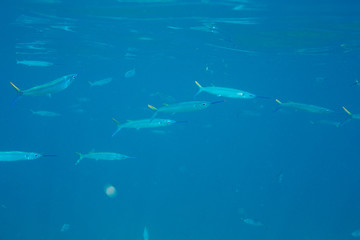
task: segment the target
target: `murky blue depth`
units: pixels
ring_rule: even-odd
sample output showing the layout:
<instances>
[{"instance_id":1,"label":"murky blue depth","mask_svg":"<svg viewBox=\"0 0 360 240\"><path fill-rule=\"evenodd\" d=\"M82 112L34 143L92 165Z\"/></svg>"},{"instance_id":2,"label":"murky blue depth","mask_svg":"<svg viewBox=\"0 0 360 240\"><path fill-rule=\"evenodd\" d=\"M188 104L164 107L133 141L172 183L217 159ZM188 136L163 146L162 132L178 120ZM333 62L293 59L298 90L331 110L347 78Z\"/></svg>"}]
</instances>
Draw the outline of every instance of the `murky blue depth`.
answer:
<instances>
[{"instance_id":1,"label":"murky blue depth","mask_svg":"<svg viewBox=\"0 0 360 240\"><path fill-rule=\"evenodd\" d=\"M185 0L84 1L52 0L2 1L1 28L0 139L0 240L7 240L182 240L267 239L276 240L355 239L360 237L360 153L359 148L360 120L360 69L360 5L358 1L343 1ZM9 159L10 151L33 152L39 154L37 159L21 160L22 155ZM71 83L55 89L51 82L67 75L75 77ZM155 119L151 118L157 109L179 103L186 108L157 113ZM202 101L193 108L189 101ZM125 127L112 137L120 124Z\"/></svg>"}]
</instances>

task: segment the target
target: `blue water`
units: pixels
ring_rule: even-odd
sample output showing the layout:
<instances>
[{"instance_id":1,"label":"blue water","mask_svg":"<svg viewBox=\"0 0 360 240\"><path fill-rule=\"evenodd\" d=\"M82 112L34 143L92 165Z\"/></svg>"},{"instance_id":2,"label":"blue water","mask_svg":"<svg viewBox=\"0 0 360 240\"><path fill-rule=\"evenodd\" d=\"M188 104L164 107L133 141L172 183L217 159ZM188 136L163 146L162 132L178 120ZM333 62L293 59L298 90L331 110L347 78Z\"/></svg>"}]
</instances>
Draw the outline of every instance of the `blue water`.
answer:
<instances>
[{"instance_id":1,"label":"blue water","mask_svg":"<svg viewBox=\"0 0 360 240\"><path fill-rule=\"evenodd\" d=\"M360 167L358 143L360 131L360 121L352 120L338 127L330 124L344 121L348 117L341 107L346 106L352 113L360 113L360 86L351 86L360 75L360 5L358 1L260 1L255 0L201 1L82 1L20 0L2 2L1 26L0 151L23 151L57 155L30 161L0 162L0 240L31 239L142 240L144 227L148 229L150 240L287 239L299 240L328 239L353 239L352 232L360 228ZM159 117L187 122L157 129L123 129L114 137L110 137L117 127L112 118L122 122L152 117L153 112L146 104L160 107L164 104L196 100L217 101L223 99L224 103L215 104L202 111L177 114L159 114ZM21 89L27 89L76 72L79 78L66 89L52 96L34 97L24 96L11 106L16 91L8 82L13 82ZM268 98L244 99L221 98L204 92L193 98L198 90L194 80L205 86L230 87L250 92ZM120 153L137 158L120 161L98 161L86 159L76 166L77 152L86 153L91 151ZM275 98L285 102L291 101L321 106L335 111L325 115L278 108ZM17 60L50 61L54 66L40 67L16 64ZM60 117L44 117L32 114L30 110L43 110L61 113ZM89 82L112 77L112 83L99 87L90 87ZM115 197L107 196L104 189L111 184L118 191ZM262 226L249 225L244 219L259 221ZM63 224L69 224L69 230L61 231ZM134 70L132 75L124 75L130 70Z\"/></svg>"}]
</instances>

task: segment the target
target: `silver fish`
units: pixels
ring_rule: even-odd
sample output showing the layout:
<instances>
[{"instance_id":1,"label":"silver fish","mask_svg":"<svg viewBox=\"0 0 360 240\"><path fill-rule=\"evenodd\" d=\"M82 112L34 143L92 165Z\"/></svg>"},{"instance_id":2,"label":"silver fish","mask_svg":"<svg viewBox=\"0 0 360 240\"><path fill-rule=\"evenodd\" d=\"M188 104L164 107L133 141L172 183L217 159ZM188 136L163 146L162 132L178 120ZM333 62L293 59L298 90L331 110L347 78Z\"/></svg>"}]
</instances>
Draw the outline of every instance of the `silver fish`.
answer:
<instances>
[{"instance_id":1,"label":"silver fish","mask_svg":"<svg viewBox=\"0 0 360 240\"><path fill-rule=\"evenodd\" d=\"M265 225L261 222L257 220L249 218L244 218L246 219L242 219L244 223L248 224L249 225L256 226L260 227Z\"/></svg>"},{"instance_id":2,"label":"silver fish","mask_svg":"<svg viewBox=\"0 0 360 240\"><path fill-rule=\"evenodd\" d=\"M134 158L135 157L130 157L122 154L110 152L91 152L87 154L84 154L76 152L79 156L79 158L75 164L76 165L78 165L81 160L85 158L97 160L107 160L111 161L116 160L121 160L130 158Z\"/></svg>"},{"instance_id":3,"label":"silver fish","mask_svg":"<svg viewBox=\"0 0 360 240\"><path fill-rule=\"evenodd\" d=\"M91 82L89 80L89 83L91 87L96 86L102 86L110 83L113 79L111 78L104 78L106 79L97 80L99 81Z\"/></svg>"},{"instance_id":4,"label":"silver fish","mask_svg":"<svg viewBox=\"0 0 360 240\"><path fill-rule=\"evenodd\" d=\"M129 121L125 123L122 124L117 121L117 120L113 118L113 120L118 126L117 130L111 135L114 136L122 129L125 128L133 128L137 129L148 128L153 128L160 127L169 126L178 122L178 121L167 119L146 119Z\"/></svg>"},{"instance_id":5,"label":"silver fish","mask_svg":"<svg viewBox=\"0 0 360 240\"><path fill-rule=\"evenodd\" d=\"M53 65L53 63L45 61L28 60L24 60L22 61L18 61L15 63L20 64L32 67L48 67Z\"/></svg>"},{"instance_id":6,"label":"silver fish","mask_svg":"<svg viewBox=\"0 0 360 240\"><path fill-rule=\"evenodd\" d=\"M22 96L50 96L55 93L65 90L76 78L78 74L70 74L59 78L47 83L37 86L24 90L20 90L14 83L10 82L11 85L17 90L19 95Z\"/></svg>"},{"instance_id":7,"label":"silver fish","mask_svg":"<svg viewBox=\"0 0 360 240\"><path fill-rule=\"evenodd\" d=\"M136 72L135 68L133 69L132 69L126 72L124 75L125 78L130 78L135 76Z\"/></svg>"},{"instance_id":8,"label":"silver fish","mask_svg":"<svg viewBox=\"0 0 360 240\"><path fill-rule=\"evenodd\" d=\"M190 112L199 111L207 108L212 104L218 103L223 101L210 102L206 101L189 101L187 102L183 102L162 106L164 107L157 108L151 105L148 105L149 108L155 111L156 111L153 115L151 119L155 118L155 117L159 112L170 113L175 113Z\"/></svg>"},{"instance_id":9,"label":"silver fish","mask_svg":"<svg viewBox=\"0 0 360 240\"><path fill-rule=\"evenodd\" d=\"M44 156L38 153L32 152L13 151L8 151L10 152L0 152L0 161L13 161L30 160L34 160Z\"/></svg>"},{"instance_id":10,"label":"silver fish","mask_svg":"<svg viewBox=\"0 0 360 240\"><path fill-rule=\"evenodd\" d=\"M292 102L288 102L284 103L276 99L276 102L280 104L281 108L282 107L290 108L306 112L322 114L327 113L331 113L335 111L322 107L314 105L300 103Z\"/></svg>"},{"instance_id":11,"label":"silver fish","mask_svg":"<svg viewBox=\"0 0 360 240\"><path fill-rule=\"evenodd\" d=\"M44 117L54 117L61 116L61 114L55 112L45 111L38 111L30 110L34 115L38 115Z\"/></svg>"},{"instance_id":12,"label":"silver fish","mask_svg":"<svg viewBox=\"0 0 360 240\"><path fill-rule=\"evenodd\" d=\"M244 91L236 89L231 88L217 87L214 86L206 87L201 86L196 80L195 82L198 87L199 87L199 91L195 94L197 95L202 92L206 92L217 96L221 96L231 98L251 99L258 97L254 94Z\"/></svg>"},{"instance_id":13,"label":"silver fish","mask_svg":"<svg viewBox=\"0 0 360 240\"><path fill-rule=\"evenodd\" d=\"M351 235L354 237L358 237L359 239L360 235L360 229L353 231Z\"/></svg>"}]
</instances>

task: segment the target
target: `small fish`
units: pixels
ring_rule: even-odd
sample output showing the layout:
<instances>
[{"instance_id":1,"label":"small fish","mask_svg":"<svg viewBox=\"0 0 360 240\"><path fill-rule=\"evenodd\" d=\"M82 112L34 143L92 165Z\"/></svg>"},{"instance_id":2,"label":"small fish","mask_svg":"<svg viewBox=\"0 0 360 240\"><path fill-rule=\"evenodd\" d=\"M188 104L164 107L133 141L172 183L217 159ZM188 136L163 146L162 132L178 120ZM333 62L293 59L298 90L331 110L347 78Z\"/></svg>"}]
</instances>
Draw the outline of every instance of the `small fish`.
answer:
<instances>
[{"instance_id":1,"label":"small fish","mask_svg":"<svg viewBox=\"0 0 360 240\"><path fill-rule=\"evenodd\" d=\"M89 80L89 83L91 87L96 86L102 86L108 84L112 81L112 78L104 78L106 79L97 80L99 81L91 82Z\"/></svg>"},{"instance_id":2,"label":"small fish","mask_svg":"<svg viewBox=\"0 0 360 240\"><path fill-rule=\"evenodd\" d=\"M125 78L130 78L135 76L136 72L135 68L133 69L132 69L126 72L124 75Z\"/></svg>"},{"instance_id":3,"label":"small fish","mask_svg":"<svg viewBox=\"0 0 360 240\"><path fill-rule=\"evenodd\" d=\"M37 159L41 157L48 156L54 156L52 155L43 155L38 153L32 152L31 152L11 151L9 152L0 152L0 161L14 161L29 160L33 160Z\"/></svg>"},{"instance_id":4,"label":"small fish","mask_svg":"<svg viewBox=\"0 0 360 240\"><path fill-rule=\"evenodd\" d=\"M111 161L116 160L121 160L130 158L134 158L135 157L130 157L122 154L110 152L91 152L87 154L84 154L76 152L79 156L79 158L75 164L76 165L78 165L81 160L85 158L97 160L107 160Z\"/></svg>"},{"instance_id":5,"label":"small fish","mask_svg":"<svg viewBox=\"0 0 360 240\"><path fill-rule=\"evenodd\" d=\"M30 110L34 115L38 115L44 117L54 117L61 116L61 114L53 112L47 111L38 111Z\"/></svg>"},{"instance_id":6,"label":"small fish","mask_svg":"<svg viewBox=\"0 0 360 240\"><path fill-rule=\"evenodd\" d=\"M149 240L149 234L147 228L148 227L144 227L143 238L143 240Z\"/></svg>"},{"instance_id":7,"label":"small fish","mask_svg":"<svg viewBox=\"0 0 360 240\"><path fill-rule=\"evenodd\" d=\"M242 219L244 223L248 224L249 225L256 226L260 227L265 225L261 222L257 220L249 218L244 218L246 219Z\"/></svg>"},{"instance_id":8,"label":"small fish","mask_svg":"<svg viewBox=\"0 0 360 240\"><path fill-rule=\"evenodd\" d=\"M357 79L349 86L360 86L360 83L358 79Z\"/></svg>"},{"instance_id":9,"label":"small fish","mask_svg":"<svg viewBox=\"0 0 360 240\"><path fill-rule=\"evenodd\" d=\"M322 107L313 105L300 103L292 102L288 102L284 103L276 99L276 102L280 104L281 108L282 107L290 108L306 112L322 114L327 113L331 113L335 111Z\"/></svg>"},{"instance_id":10,"label":"small fish","mask_svg":"<svg viewBox=\"0 0 360 240\"><path fill-rule=\"evenodd\" d=\"M117 121L117 120L113 118L113 120L118 126L117 130L111 135L114 136L122 129L125 128L134 128L138 130L138 129L147 128L152 128L169 126L179 122L179 121L172 120L168 119L146 119L129 121L125 123L122 124Z\"/></svg>"},{"instance_id":11,"label":"small fish","mask_svg":"<svg viewBox=\"0 0 360 240\"><path fill-rule=\"evenodd\" d=\"M208 87L204 87L200 85L196 80L195 82L198 87L199 87L199 91L197 92L195 96L202 92L206 92L217 96L221 96L231 98L251 99L258 97L254 94L244 91L236 89L231 88L219 87L212 86Z\"/></svg>"},{"instance_id":12,"label":"small fish","mask_svg":"<svg viewBox=\"0 0 360 240\"><path fill-rule=\"evenodd\" d=\"M70 229L70 225L68 224L63 224L63 225L60 230L60 232L65 232L69 230Z\"/></svg>"},{"instance_id":13,"label":"small fish","mask_svg":"<svg viewBox=\"0 0 360 240\"><path fill-rule=\"evenodd\" d=\"M148 105L149 108L155 111L156 111L151 118L152 119L156 117L156 116L159 112L172 113L177 113L188 112L199 111L207 108L212 104L223 102L225 101L221 101L211 102L205 101L191 101L187 102L182 102L174 104L168 105L162 106L164 107L157 108L151 105Z\"/></svg>"},{"instance_id":14,"label":"small fish","mask_svg":"<svg viewBox=\"0 0 360 240\"><path fill-rule=\"evenodd\" d=\"M45 61L28 60L24 60L22 61L16 61L17 64L20 64L25 65L31 67L48 67L53 65L53 63Z\"/></svg>"},{"instance_id":15,"label":"small fish","mask_svg":"<svg viewBox=\"0 0 360 240\"><path fill-rule=\"evenodd\" d=\"M50 96L55 93L65 90L76 78L78 74L70 74L59 78L47 83L37 86L24 90L20 90L14 83L10 82L10 83L17 91L19 96Z\"/></svg>"},{"instance_id":16,"label":"small fish","mask_svg":"<svg viewBox=\"0 0 360 240\"><path fill-rule=\"evenodd\" d=\"M351 235L354 237L360 237L360 229L353 231Z\"/></svg>"}]
</instances>

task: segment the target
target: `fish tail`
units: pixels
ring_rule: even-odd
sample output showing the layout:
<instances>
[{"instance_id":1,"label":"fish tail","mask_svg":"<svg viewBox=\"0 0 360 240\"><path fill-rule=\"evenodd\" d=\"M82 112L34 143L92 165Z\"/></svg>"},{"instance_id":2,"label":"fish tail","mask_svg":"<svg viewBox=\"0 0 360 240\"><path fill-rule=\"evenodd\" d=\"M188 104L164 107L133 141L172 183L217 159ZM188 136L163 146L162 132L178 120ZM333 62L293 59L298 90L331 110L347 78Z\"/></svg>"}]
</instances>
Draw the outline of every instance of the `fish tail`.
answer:
<instances>
[{"instance_id":1,"label":"fish tail","mask_svg":"<svg viewBox=\"0 0 360 240\"><path fill-rule=\"evenodd\" d=\"M21 91L22 90L18 88L14 83L10 82L11 85L17 90L18 94L18 95L22 95L24 93Z\"/></svg>"},{"instance_id":2,"label":"fish tail","mask_svg":"<svg viewBox=\"0 0 360 240\"><path fill-rule=\"evenodd\" d=\"M348 116L345 120L340 123L340 126L342 126L346 123L350 121L352 118L352 113L347 109L343 106L342 105L343 110L348 114Z\"/></svg>"},{"instance_id":3,"label":"fish tail","mask_svg":"<svg viewBox=\"0 0 360 240\"><path fill-rule=\"evenodd\" d=\"M149 104L147 106L151 109L155 111L159 110L155 107Z\"/></svg>"},{"instance_id":4,"label":"fish tail","mask_svg":"<svg viewBox=\"0 0 360 240\"><path fill-rule=\"evenodd\" d=\"M203 88L202 87L196 80L195 83L199 88Z\"/></svg>"},{"instance_id":5,"label":"fish tail","mask_svg":"<svg viewBox=\"0 0 360 240\"><path fill-rule=\"evenodd\" d=\"M200 94L203 90L203 88L196 80L195 82L196 84L199 88L198 92L193 96L195 97Z\"/></svg>"},{"instance_id":6,"label":"fish tail","mask_svg":"<svg viewBox=\"0 0 360 240\"><path fill-rule=\"evenodd\" d=\"M151 122L154 120L158 113L158 111L157 111L151 116L150 121Z\"/></svg>"},{"instance_id":7,"label":"fish tail","mask_svg":"<svg viewBox=\"0 0 360 240\"><path fill-rule=\"evenodd\" d=\"M79 153L80 152L75 152L78 156L79 154L79 158L76 162L75 165L78 165L79 163L83 158L83 154Z\"/></svg>"},{"instance_id":8,"label":"fish tail","mask_svg":"<svg viewBox=\"0 0 360 240\"><path fill-rule=\"evenodd\" d=\"M112 137L113 137L123 128L119 125L122 125L114 118L111 119L118 125L118 127L114 133L113 132Z\"/></svg>"},{"instance_id":9,"label":"fish tail","mask_svg":"<svg viewBox=\"0 0 360 240\"><path fill-rule=\"evenodd\" d=\"M88 81L89 85L92 87L94 84L92 82Z\"/></svg>"},{"instance_id":10,"label":"fish tail","mask_svg":"<svg viewBox=\"0 0 360 240\"><path fill-rule=\"evenodd\" d=\"M352 116L352 113L343 106L342 105L343 110L350 116Z\"/></svg>"}]
</instances>

